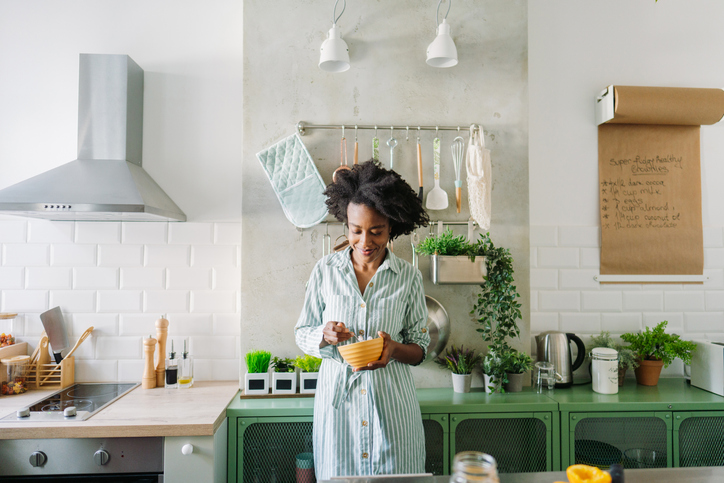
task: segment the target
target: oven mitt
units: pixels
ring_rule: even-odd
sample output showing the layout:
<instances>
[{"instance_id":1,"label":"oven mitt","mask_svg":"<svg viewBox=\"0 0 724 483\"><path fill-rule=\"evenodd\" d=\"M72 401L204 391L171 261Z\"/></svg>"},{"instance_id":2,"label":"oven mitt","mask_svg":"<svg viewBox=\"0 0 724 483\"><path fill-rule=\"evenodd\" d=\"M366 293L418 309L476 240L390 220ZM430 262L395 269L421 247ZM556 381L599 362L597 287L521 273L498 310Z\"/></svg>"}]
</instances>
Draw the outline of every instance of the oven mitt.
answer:
<instances>
[{"instance_id":1,"label":"oven mitt","mask_svg":"<svg viewBox=\"0 0 724 483\"><path fill-rule=\"evenodd\" d=\"M492 168L490 154L490 150L485 148L483 126L478 131L471 125L470 140L466 155L466 166L469 201L469 207L471 215L482 231L486 231L490 229L491 220Z\"/></svg>"},{"instance_id":2,"label":"oven mitt","mask_svg":"<svg viewBox=\"0 0 724 483\"><path fill-rule=\"evenodd\" d=\"M326 187L309 153L296 132L257 154L257 155L288 220L299 228L309 228L319 223L325 219L328 211L325 203L326 197L322 194Z\"/></svg>"}]
</instances>

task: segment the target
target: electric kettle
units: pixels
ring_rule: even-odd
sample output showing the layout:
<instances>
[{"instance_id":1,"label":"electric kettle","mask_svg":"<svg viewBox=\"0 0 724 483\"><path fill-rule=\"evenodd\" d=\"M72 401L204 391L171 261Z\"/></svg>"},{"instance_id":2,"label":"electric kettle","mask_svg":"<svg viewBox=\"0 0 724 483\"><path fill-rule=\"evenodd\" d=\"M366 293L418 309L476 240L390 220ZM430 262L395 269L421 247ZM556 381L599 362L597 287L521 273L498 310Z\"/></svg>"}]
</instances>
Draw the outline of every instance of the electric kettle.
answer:
<instances>
[{"instance_id":1,"label":"electric kettle","mask_svg":"<svg viewBox=\"0 0 724 483\"><path fill-rule=\"evenodd\" d=\"M560 388L570 387L573 383L573 372L581 366L585 358L585 347L581 339L574 334L555 331L547 331L535 336L537 348L537 361L551 362L554 366L556 374L556 383L555 387ZM575 342L577 349L577 355L576 360L572 363L570 344L571 341Z\"/></svg>"}]
</instances>

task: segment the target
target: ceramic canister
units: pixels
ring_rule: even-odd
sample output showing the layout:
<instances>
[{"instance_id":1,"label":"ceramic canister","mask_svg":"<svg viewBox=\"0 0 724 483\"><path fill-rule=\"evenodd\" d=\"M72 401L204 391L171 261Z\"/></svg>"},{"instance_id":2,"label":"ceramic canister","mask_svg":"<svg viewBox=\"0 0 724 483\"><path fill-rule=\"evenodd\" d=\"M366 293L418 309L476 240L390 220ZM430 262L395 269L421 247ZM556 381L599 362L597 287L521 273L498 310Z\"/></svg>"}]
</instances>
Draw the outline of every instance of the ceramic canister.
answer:
<instances>
[{"instance_id":1,"label":"ceramic canister","mask_svg":"<svg viewBox=\"0 0 724 483\"><path fill-rule=\"evenodd\" d=\"M592 361L592 383L593 391L603 394L614 394L618 393L618 352L610 348L594 348L591 353Z\"/></svg>"}]
</instances>

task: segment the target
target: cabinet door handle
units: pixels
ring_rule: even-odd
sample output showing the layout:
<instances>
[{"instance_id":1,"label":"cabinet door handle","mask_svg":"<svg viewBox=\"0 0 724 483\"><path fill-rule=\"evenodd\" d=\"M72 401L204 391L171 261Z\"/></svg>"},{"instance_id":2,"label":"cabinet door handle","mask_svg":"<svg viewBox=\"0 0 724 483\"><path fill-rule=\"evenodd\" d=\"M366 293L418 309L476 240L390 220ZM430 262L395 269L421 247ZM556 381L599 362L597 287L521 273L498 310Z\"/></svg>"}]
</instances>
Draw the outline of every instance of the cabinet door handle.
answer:
<instances>
[{"instance_id":1,"label":"cabinet door handle","mask_svg":"<svg viewBox=\"0 0 724 483\"><path fill-rule=\"evenodd\" d=\"M188 455L192 454L194 450L194 446L191 444L186 444L182 447L181 451L183 455Z\"/></svg>"}]
</instances>

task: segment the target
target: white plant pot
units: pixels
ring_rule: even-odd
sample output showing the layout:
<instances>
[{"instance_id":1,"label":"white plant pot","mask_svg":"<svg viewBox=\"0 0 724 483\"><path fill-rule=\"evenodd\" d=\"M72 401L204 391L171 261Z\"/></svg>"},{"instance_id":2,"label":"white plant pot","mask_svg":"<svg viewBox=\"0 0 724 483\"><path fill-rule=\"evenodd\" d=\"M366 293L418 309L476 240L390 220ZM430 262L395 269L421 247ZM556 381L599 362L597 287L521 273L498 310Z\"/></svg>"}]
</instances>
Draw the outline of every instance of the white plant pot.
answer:
<instances>
[{"instance_id":1,"label":"white plant pot","mask_svg":"<svg viewBox=\"0 0 724 483\"><path fill-rule=\"evenodd\" d=\"M489 376L488 374L484 374L484 385L485 393L488 394L492 394L493 391L490 388L490 386L495 386L496 388L499 384L496 377L494 376Z\"/></svg>"},{"instance_id":2,"label":"white plant pot","mask_svg":"<svg viewBox=\"0 0 724 483\"><path fill-rule=\"evenodd\" d=\"M298 391L302 394L312 394L316 393L317 381L319 373L317 372L312 373L306 372L301 372L300 375L300 382L299 380L300 391Z\"/></svg>"},{"instance_id":3,"label":"white plant pot","mask_svg":"<svg viewBox=\"0 0 724 483\"><path fill-rule=\"evenodd\" d=\"M466 393L470 392L471 382L472 378L472 374L452 374L453 386L454 392L461 393Z\"/></svg>"},{"instance_id":4,"label":"white plant pot","mask_svg":"<svg viewBox=\"0 0 724 483\"><path fill-rule=\"evenodd\" d=\"M245 395L262 395L269 394L269 373L245 373Z\"/></svg>"},{"instance_id":5,"label":"white plant pot","mask_svg":"<svg viewBox=\"0 0 724 483\"><path fill-rule=\"evenodd\" d=\"M297 389L297 376L295 372L272 372L272 394L295 394Z\"/></svg>"}]
</instances>

